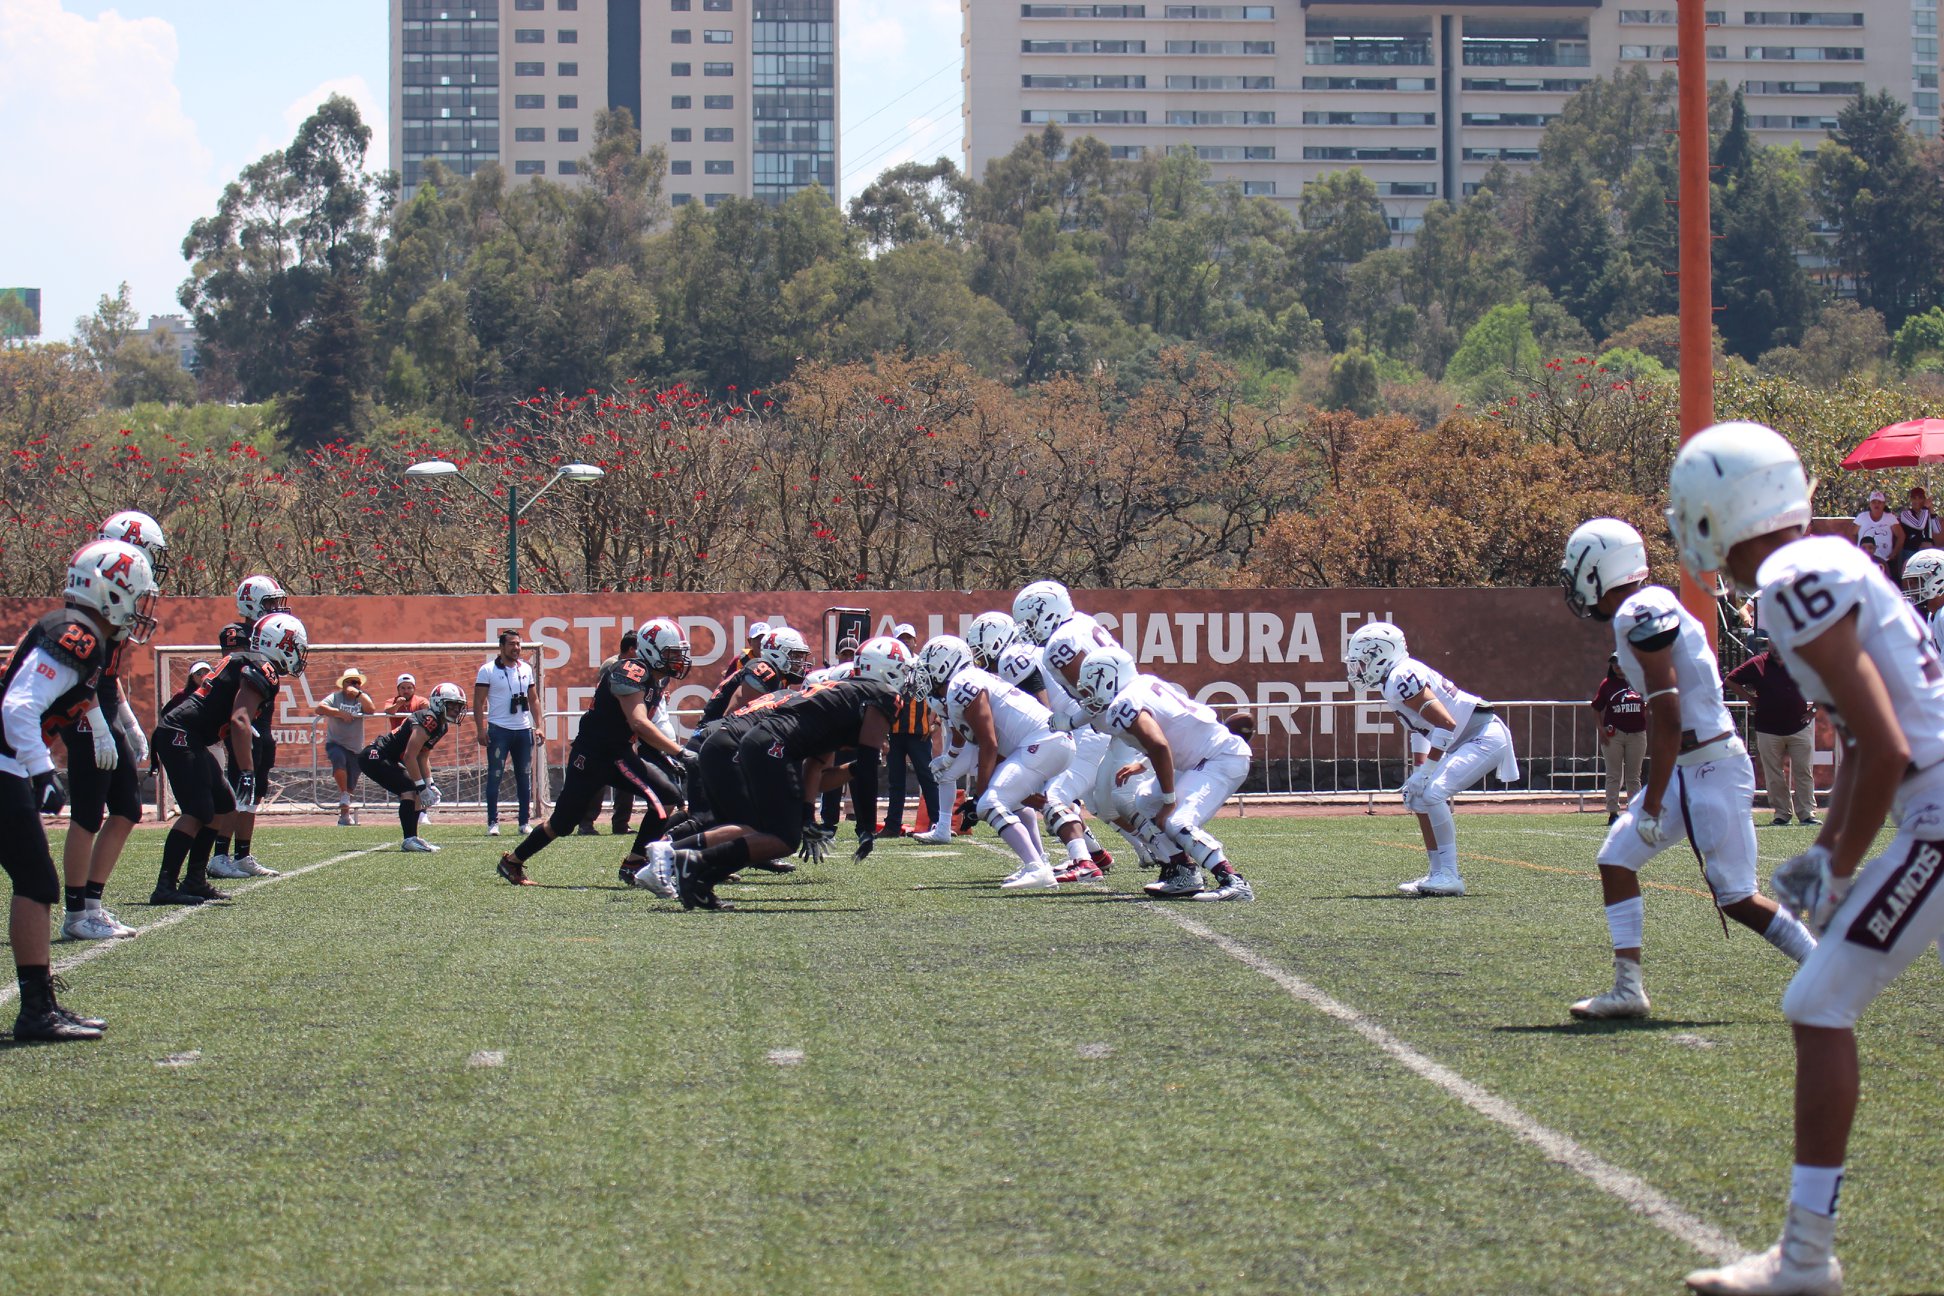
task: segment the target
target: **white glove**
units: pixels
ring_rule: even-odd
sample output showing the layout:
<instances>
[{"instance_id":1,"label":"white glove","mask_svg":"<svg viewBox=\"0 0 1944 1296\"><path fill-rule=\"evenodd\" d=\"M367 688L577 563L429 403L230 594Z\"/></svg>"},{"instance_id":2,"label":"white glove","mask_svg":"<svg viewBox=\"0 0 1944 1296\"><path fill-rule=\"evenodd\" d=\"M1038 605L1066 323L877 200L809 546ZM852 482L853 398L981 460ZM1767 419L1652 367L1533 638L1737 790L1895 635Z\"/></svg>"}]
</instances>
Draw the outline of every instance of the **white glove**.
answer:
<instances>
[{"instance_id":1,"label":"white glove","mask_svg":"<svg viewBox=\"0 0 1944 1296\"><path fill-rule=\"evenodd\" d=\"M1825 846L1813 845L1804 851L1786 860L1775 869L1769 888L1785 907L1800 915L1819 937L1851 889L1853 877L1836 877L1831 872L1831 853Z\"/></svg>"},{"instance_id":2,"label":"white glove","mask_svg":"<svg viewBox=\"0 0 1944 1296\"><path fill-rule=\"evenodd\" d=\"M442 792L436 784L428 783L421 793L419 798L421 810L431 809L442 802Z\"/></svg>"},{"instance_id":3,"label":"white glove","mask_svg":"<svg viewBox=\"0 0 1944 1296\"><path fill-rule=\"evenodd\" d=\"M942 784L947 781L953 764L956 758L956 753L949 751L931 760L930 765L930 771L935 781Z\"/></svg>"},{"instance_id":4,"label":"white glove","mask_svg":"<svg viewBox=\"0 0 1944 1296\"><path fill-rule=\"evenodd\" d=\"M1049 728L1055 732L1071 732L1082 723L1078 718L1061 711L1054 711L1049 722Z\"/></svg>"},{"instance_id":5,"label":"white glove","mask_svg":"<svg viewBox=\"0 0 1944 1296\"><path fill-rule=\"evenodd\" d=\"M1418 767L1416 771L1407 778L1402 787L1401 794L1405 800L1409 801L1420 795L1429 782L1433 766L1429 762Z\"/></svg>"},{"instance_id":6,"label":"white glove","mask_svg":"<svg viewBox=\"0 0 1944 1296\"><path fill-rule=\"evenodd\" d=\"M1669 807L1664 806L1658 815L1649 815L1642 808L1634 811L1634 828L1641 840L1650 847L1658 848L1675 839L1676 835L1668 822Z\"/></svg>"},{"instance_id":7,"label":"white glove","mask_svg":"<svg viewBox=\"0 0 1944 1296\"><path fill-rule=\"evenodd\" d=\"M125 696L121 699L116 727L120 730L130 750L134 763L139 766L147 763L149 752L148 744L139 720Z\"/></svg>"},{"instance_id":8,"label":"white glove","mask_svg":"<svg viewBox=\"0 0 1944 1296\"><path fill-rule=\"evenodd\" d=\"M120 761L114 738L114 733L99 706L94 706L86 715L92 740L94 764L98 770L107 771L115 769Z\"/></svg>"}]
</instances>

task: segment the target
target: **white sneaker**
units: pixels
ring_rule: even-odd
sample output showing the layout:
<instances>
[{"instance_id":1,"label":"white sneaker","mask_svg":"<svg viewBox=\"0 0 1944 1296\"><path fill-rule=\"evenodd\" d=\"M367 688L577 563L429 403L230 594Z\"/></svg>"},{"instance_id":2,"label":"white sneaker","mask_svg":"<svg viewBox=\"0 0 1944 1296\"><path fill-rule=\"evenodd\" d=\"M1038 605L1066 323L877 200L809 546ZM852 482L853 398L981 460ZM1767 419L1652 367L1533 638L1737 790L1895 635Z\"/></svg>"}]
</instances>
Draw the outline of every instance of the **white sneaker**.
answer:
<instances>
[{"instance_id":1,"label":"white sneaker","mask_svg":"<svg viewBox=\"0 0 1944 1296\"><path fill-rule=\"evenodd\" d=\"M85 941L114 939L124 934L121 930L102 919L102 910L86 910L79 912L69 912L64 914L62 926L62 938L66 940Z\"/></svg>"},{"instance_id":2,"label":"white sneaker","mask_svg":"<svg viewBox=\"0 0 1944 1296\"><path fill-rule=\"evenodd\" d=\"M1645 1018L1649 1013L1650 1001L1644 990L1641 965L1637 961L1615 958L1615 984L1605 992L1573 1003L1568 1009L1573 1017L1583 1019Z\"/></svg>"},{"instance_id":3,"label":"white sneaker","mask_svg":"<svg viewBox=\"0 0 1944 1296\"><path fill-rule=\"evenodd\" d=\"M676 898L678 894L673 844L665 840L648 843L646 863L634 873L634 885L647 890L661 898Z\"/></svg>"},{"instance_id":4,"label":"white sneaker","mask_svg":"<svg viewBox=\"0 0 1944 1296\"><path fill-rule=\"evenodd\" d=\"M1467 892L1461 877L1455 874L1443 875L1433 873L1417 880L1399 885L1398 890L1405 895L1421 897L1463 897Z\"/></svg>"},{"instance_id":5,"label":"white sneaker","mask_svg":"<svg viewBox=\"0 0 1944 1296\"><path fill-rule=\"evenodd\" d=\"M518 826L519 833L523 838L530 834L530 825L526 822L521 822Z\"/></svg>"},{"instance_id":6,"label":"white sneaker","mask_svg":"<svg viewBox=\"0 0 1944 1296\"><path fill-rule=\"evenodd\" d=\"M1717 1296L1839 1296L1843 1289L1842 1267L1833 1254L1835 1220L1791 1204L1780 1240L1768 1250L1715 1269L1697 1270L1686 1275L1685 1282L1692 1290Z\"/></svg>"},{"instance_id":7,"label":"white sneaker","mask_svg":"<svg viewBox=\"0 0 1944 1296\"><path fill-rule=\"evenodd\" d=\"M429 842L418 836L413 836L403 839L400 850L409 853L436 853L442 848Z\"/></svg>"},{"instance_id":8,"label":"white sneaker","mask_svg":"<svg viewBox=\"0 0 1944 1296\"><path fill-rule=\"evenodd\" d=\"M930 845L950 845L953 841L953 832L951 824L947 821L941 821L923 832L912 835L911 840Z\"/></svg>"},{"instance_id":9,"label":"white sneaker","mask_svg":"<svg viewBox=\"0 0 1944 1296\"><path fill-rule=\"evenodd\" d=\"M1239 874L1231 873L1227 881L1214 890L1204 890L1191 897L1197 901L1253 901L1255 897L1251 885Z\"/></svg>"},{"instance_id":10,"label":"white sneaker","mask_svg":"<svg viewBox=\"0 0 1944 1296\"><path fill-rule=\"evenodd\" d=\"M356 822L355 815L347 808L340 808L339 815L337 821L337 826L355 826Z\"/></svg>"},{"instance_id":11,"label":"white sneaker","mask_svg":"<svg viewBox=\"0 0 1944 1296\"><path fill-rule=\"evenodd\" d=\"M1433 880L1429 874L1425 876L1408 882L1398 884L1397 889L1400 893L1409 896L1415 896L1419 894L1419 888Z\"/></svg>"},{"instance_id":12,"label":"white sneaker","mask_svg":"<svg viewBox=\"0 0 1944 1296\"><path fill-rule=\"evenodd\" d=\"M99 919L114 930L117 937L131 937L138 934L138 929L121 922L112 912L107 910L96 902L91 902L90 912L97 915Z\"/></svg>"},{"instance_id":13,"label":"white sneaker","mask_svg":"<svg viewBox=\"0 0 1944 1296\"><path fill-rule=\"evenodd\" d=\"M281 876L280 872L269 868L257 861L252 853L232 861L233 866L241 870L243 876L271 877Z\"/></svg>"},{"instance_id":14,"label":"white sneaker","mask_svg":"<svg viewBox=\"0 0 1944 1296\"><path fill-rule=\"evenodd\" d=\"M225 854L212 855L207 866L207 876L225 879L242 879L252 875L239 868L229 855Z\"/></svg>"},{"instance_id":15,"label":"white sneaker","mask_svg":"<svg viewBox=\"0 0 1944 1296\"><path fill-rule=\"evenodd\" d=\"M1187 898L1195 896L1204 890L1201 870L1194 866L1186 866L1168 872L1159 880L1145 884L1143 890L1147 895L1159 898Z\"/></svg>"},{"instance_id":16,"label":"white sneaker","mask_svg":"<svg viewBox=\"0 0 1944 1296\"><path fill-rule=\"evenodd\" d=\"M1058 886L1054 871L1048 862L1041 861L1023 868L999 884L1004 889L1054 889Z\"/></svg>"},{"instance_id":17,"label":"white sneaker","mask_svg":"<svg viewBox=\"0 0 1944 1296\"><path fill-rule=\"evenodd\" d=\"M487 831L487 835L491 837L496 837L501 835L500 825L496 822L488 824Z\"/></svg>"}]
</instances>

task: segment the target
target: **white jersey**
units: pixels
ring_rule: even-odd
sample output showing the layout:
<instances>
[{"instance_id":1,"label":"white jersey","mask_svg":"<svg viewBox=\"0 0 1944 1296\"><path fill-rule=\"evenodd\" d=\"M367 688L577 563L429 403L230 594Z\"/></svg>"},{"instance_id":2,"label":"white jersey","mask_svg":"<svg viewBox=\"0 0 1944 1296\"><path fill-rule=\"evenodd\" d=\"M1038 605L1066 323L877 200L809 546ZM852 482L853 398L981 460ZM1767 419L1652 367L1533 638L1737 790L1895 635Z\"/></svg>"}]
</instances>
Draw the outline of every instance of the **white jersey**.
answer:
<instances>
[{"instance_id":1,"label":"white jersey","mask_svg":"<svg viewBox=\"0 0 1944 1296\"><path fill-rule=\"evenodd\" d=\"M1060 673L1062 667L1072 665L1097 648L1119 646L1114 638L1088 614L1077 613L1060 626L1049 639L1042 652L1042 677L1049 705L1055 710L1081 720L1087 719L1087 714L1073 694L1072 687Z\"/></svg>"},{"instance_id":2,"label":"white jersey","mask_svg":"<svg viewBox=\"0 0 1944 1296\"><path fill-rule=\"evenodd\" d=\"M1151 715L1168 743L1177 774L1192 769L1211 756L1250 756L1247 744L1221 724L1214 711L1203 703L1197 702L1155 675L1142 674L1116 697L1095 724L1114 737L1130 737L1141 714Z\"/></svg>"},{"instance_id":3,"label":"white jersey","mask_svg":"<svg viewBox=\"0 0 1944 1296\"><path fill-rule=\"evenodd\" d=\"M809 672L805 677L804 684L826 683L849 678L855 673L855 662L844 662Z\"/></svg>"},{"instance_id":4,"label":"white jersey","mask_svg":"<svg viewBox=\"0 0 1944 1296\"><path fill-rule=\"evenodd\" d=\"M1042 663L1041 648L1023 643L1016 643L1002 650L997 661L995 673L1007 683L1022 688L1025 682L1038 674Z\"/></svg>"},{"instance_id":5,"label":"white jersey","mask_svg":"<svg viewBox=\"0 0 1944 1296\"><path fill-rule=\"evenodd\" d=\"M1437 743L1447 748L1465 734L1483 699L1458 687L1437 671L1415 658L1406 657L1392 667L1379 692L1414 735L1430 740L1437 734ZM1452 716L1453 730L1447 735L1409 703L1428 689Z\"/></svg>"},{"instance_id":6,"label":"white jersey","mask_svg":"<svg viewBox=\"0 0 1944 1296\"><path fill-rule=\"evenodd\" d=\"M1930 636L1933 648L1944 654L1944 608L1940 608L1937 612L1932 614L1929 619Z\"/></svg>"},{"instance_id":7,"label":"white jersey","mask_svg":"<svg viewBox=\"0 0 1944 1296\"><path fill-rule=\"evenodd\" d=\"M1800 655L1800 646L1816 640L1826 629L1855 612L1859 642L1881 676L1894 713L1910 747L1912 764L1922 770L1944 761L1944 667L1920 616L1868 556L1840 537L1802 537L1771 554L1757 573L1764 603L1770 608L1769 631L1789 670L1808 698L1828 709L1834 722L1841 724L1827 685Z\"/></svg>"},{"instance_id":8,"label":"white jersey","mask_svg":"<svg viewBox=\"0 0 1944 1296\"><path fill-rule=\"evenodd\" d=\"M1645 699L1650 693L1636 649L1666 642L1673 661L1683 730L1699 742L1734 731L1735 725L1725 703L1718 662L1702 623L1683 606L1676 594L1665 587L1648 584L1624 601L1613 617L1617 654L1627 683ZM1774 621L1774 610L1762 599L1765 625Z\"/></svg>"},{"instance_id":9,"label":"white jersey","mask_svg":"<svg viewBox=\"0 0 1944 1296\"><path fill-rule=\"evenodd\" d=\"M972 731L966 712L982 696L988 699L994 727L998 754L1002 759L1052 736L1050 711L1030 696L996 676L976 667L968 666L953 675L946 689L947 724L970 737Z\"/></svg>"}]
</instances>

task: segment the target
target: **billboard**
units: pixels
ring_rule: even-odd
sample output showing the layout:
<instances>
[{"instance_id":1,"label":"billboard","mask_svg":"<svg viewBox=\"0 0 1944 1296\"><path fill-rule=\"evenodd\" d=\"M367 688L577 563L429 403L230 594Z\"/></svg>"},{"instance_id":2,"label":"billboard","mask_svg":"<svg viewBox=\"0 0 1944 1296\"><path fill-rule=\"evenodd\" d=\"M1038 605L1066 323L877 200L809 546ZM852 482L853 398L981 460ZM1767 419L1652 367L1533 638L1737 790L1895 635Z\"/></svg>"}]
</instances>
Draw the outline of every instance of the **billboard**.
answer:
<instances>
[{"instance_id":1,"label":"billboard","mask_svg":"<svg viewBox=\"0 0 1944 1296\"><path fill-rule=\"evenodd\" d=\"M37 288L0 288L0 339L8 339L41 336L41 290Z\"/></svg>"}]
</instances>

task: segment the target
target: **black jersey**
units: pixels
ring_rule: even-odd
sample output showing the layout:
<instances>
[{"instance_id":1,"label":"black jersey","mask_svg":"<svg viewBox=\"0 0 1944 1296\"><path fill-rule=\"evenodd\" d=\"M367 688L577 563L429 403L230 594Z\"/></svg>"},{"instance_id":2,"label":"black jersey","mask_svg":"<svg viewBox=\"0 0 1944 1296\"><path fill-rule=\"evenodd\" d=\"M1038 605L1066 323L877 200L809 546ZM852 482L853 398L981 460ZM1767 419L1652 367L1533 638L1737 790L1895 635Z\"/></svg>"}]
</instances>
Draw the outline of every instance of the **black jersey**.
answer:
<instances>
[{"instance_id":1,"label":"black jersey","mask_svg":"<svg viewBox=\"0 0 1944 1296\"><path fill-rule=\"evenodd\" d=\"M429 706L415 711L407 720L389 733L371 744L371 748L383 759L394 763L402 761L412 734L422 731L426 736L423 750L431 750L449 731L450 725L440 708Z\"/></svg>"},{"instance_id":2,"label":"black jersey","mask_svg":"<svg viewBox=\"0 0 1944 1296\"><path fill-rule=\"evenodd\" d=\"M768 661L756 658L724 679L705 706L701 719L704 724L723 717L743 686L747 686L759 695L767 695L791 687L784 676Z\"/></svg>"},{"instance_id":3,"label":"black jersey","mask_svg":"<svg viewBox=\"0 0 1944 1296\"><path fill-rule=\"evenodd\" d=\"M31 654L37 649L58 664L76 669L79 681L56 698L42 714L42 733L49 735L71 724L95 704L102 673L110 656L110 645L80 613L65 609L45 614L19 641L0 681L0 698L4 698ZM0 753L13 760L19 757L0 726Z\"/></svg>"},{"instance_id":4,"label":"black jersey","mask_svg":"<svg viewBox=\"0 0 1944 1296\"><path fill-rule=\"evenodd\" d=\"M634 696L645 695L646 706L652 713L661 696L663 684L654 678L648 666L636 656L618 660L601 673L591 705L580 720L573 746L575 753L609 759L631 750L636 738L627 718L625 702Z\"/></svg>"},{"instance_id":5,"label":"black jersey","mask_svg":"<svg viewBox=\"0 0 1944 1296\"><path fill-rule=\"evenodd\" d=\"M202 746L210 746L227 738L238 695L245 683L265 698L258 715L266 714L278 693L280 676L276 667L262 657L247 652L225 656L209 673L200 687L168 712L164 723L184 732Z\"/></svg>"},{"instance_id":6,"label":"black jersey","mask_svg":"<svg viewBox=\"0 0 1944 1296\"><path fill-rule=\"evenodd\" d=\"M732 717L730 722L765 732L782 745L783 754L794 759L803 759L858 745L860 732L870 710L880 711L889 719L896 711L898 694L879 681L848 678L804 685L768 694L750 703Z\"/></svg>"},{"instance_id":7,"label":"black jersey","mask_svg":"<svg viewBox=\"0 0 1944 1296\"><path fill-rule=\"evenodd\" d=\"M225 625L219 632L217 638L218 645L224 653L233 654L249 650L254 623L246 621L239 621Z\"/></svg>"}]
</instances>

